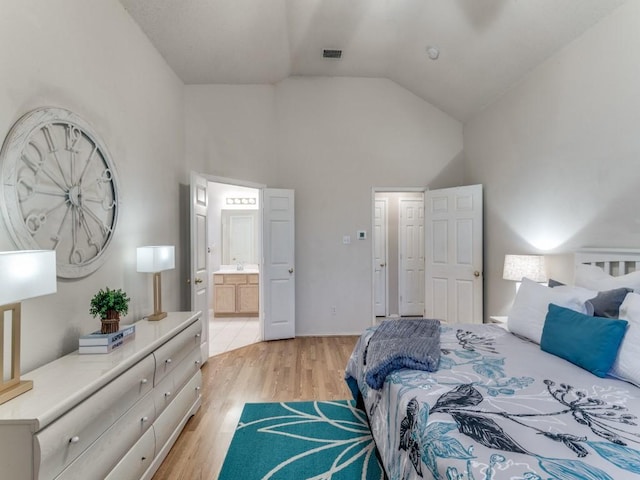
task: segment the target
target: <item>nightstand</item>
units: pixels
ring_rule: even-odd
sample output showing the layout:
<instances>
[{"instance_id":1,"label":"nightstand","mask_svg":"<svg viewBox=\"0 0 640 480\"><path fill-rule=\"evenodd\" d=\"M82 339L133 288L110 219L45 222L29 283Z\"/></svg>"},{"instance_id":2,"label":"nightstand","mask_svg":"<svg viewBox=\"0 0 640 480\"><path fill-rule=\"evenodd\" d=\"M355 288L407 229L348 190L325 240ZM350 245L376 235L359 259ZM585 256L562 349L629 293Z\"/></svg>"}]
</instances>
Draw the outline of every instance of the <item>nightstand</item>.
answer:
<instances>
[{"instance_id":1,"label":"nightstand","mask_svg":"<svg viewBox=\"0 0 640 480\"><path fill-rule=\"evenodd\" d=\"M506 316L490 316L490 322L488 323L494 324L508 331L508 327L507 322L508 317Z\"/></svg>"}]
</instances>

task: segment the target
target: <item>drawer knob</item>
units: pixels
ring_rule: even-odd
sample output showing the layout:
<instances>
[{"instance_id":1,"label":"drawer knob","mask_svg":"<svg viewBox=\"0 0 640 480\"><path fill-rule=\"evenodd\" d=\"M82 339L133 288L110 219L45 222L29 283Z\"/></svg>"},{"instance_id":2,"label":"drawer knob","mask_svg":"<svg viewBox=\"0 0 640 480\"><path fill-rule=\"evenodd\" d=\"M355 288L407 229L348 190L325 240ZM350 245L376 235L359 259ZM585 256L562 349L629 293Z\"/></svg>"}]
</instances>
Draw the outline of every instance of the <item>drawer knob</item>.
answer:
<instances>
[{"instance_id":1,"label":"drawer knob","mask_svg":"<svg viewBox=\"0 0 640 480\"><path fill-rule=\"evenodd\" d=\"M80 440L81 439L77 436L74 436L70 438L69 443L71 444L75 444L79 442Z\"/></svg>"},{"instance_id":2,"label":"drawer knob","mask_svg":"<svg viewBox=\"0 0 640 480\"><path fill-rule=\"evenodd\" d=\"M193 363L195 363L195 365L200 365L201 361L199 360L197 360Z\"/></svg>"},{"instance_id":3,"label":"drawer knob","mask_svg":"<svg viewBox=\"0 0 640 480\"><path fill-rule=\"evenodd\" d=\"M195 389L196 391L200 391L202 389L200 388L202 387L199 386L195 387Z\"/></svg>"},{"instance_id":4,"label":"drawer knob","mask_svg":"<svg viewBox=\"0 0 640 480\"><path fill-rule=\"evenodd\" d=\"M141 422L143 423L148 421L148 416L145 416L141 418Z\"/></svg>"},{"instance_id":5,"label":"drawer knob","mask_svg":"<svg viewBox=\"0 0 640 480\"><path fill-rule=\"evenodd\" d=\"M199 333L195 334L195 336L196 338L200 338L202 336L200 335L202 334Z\"/></svg>"},{"instance_id":6,"label":"drawer knob","mask_svg":"<svg viewBox=\"0 0 640 480\"><path fill-rule=\"evenodd\" d=\"M165 363L168 364L172 363L172 360L173 359L169 358L165 360Z\"/></svg>"},{"instance_id":7,"label":"drawer knob","mask_svg":"<svg viewBox=\"0 0 640 480\"><path fill-rule=\"evenodd\" d=\"M141 460L142 462L146 461L147 458L143 456L142 458L141 456Z\"/></svg>"},{"instance_id":8,"label":"drawer knob","mask_svg":"<svg viewBox=\"0 0 640 480\"><path fill-rule=\"evenodd\" d=\"M165 397L169 397L171 396L171 392L169 391L164 393Z\"/></svg>"},{"instance_id":9,"label":"drawer knob","mask_svg":"<svg viewBox=\"0 0 640 480\"><path fill-rule=\"evenodd\" d=\"M148 383L148 379L144 378L142 379L141 379L140 383L142 384L146 384Z\"/></svg>"}]
</instances>

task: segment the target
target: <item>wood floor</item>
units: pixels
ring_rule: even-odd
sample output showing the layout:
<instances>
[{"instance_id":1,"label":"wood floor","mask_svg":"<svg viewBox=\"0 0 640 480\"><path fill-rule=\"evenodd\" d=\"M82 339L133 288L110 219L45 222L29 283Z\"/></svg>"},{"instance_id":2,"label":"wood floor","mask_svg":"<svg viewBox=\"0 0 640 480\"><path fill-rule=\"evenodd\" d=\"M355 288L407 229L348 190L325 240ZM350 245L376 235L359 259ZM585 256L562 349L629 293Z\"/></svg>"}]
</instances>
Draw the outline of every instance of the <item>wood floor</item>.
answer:
<instances>
[{"instance_id":1,"label":"wood floor","mask_svg":"<svg viewBox=\"0 0 640 480\"><path fill-rule=\"evenodd\" d=\"M344 369L357 340L355 336L336 336L332 337L302 337L294 339L259 343L213 357L203 366L203 403L197 414L190 419L171 451L152 480L216 480L245 402L297 401L350 399L351 395L344 380Z\"/></svg>"}]
</instances>

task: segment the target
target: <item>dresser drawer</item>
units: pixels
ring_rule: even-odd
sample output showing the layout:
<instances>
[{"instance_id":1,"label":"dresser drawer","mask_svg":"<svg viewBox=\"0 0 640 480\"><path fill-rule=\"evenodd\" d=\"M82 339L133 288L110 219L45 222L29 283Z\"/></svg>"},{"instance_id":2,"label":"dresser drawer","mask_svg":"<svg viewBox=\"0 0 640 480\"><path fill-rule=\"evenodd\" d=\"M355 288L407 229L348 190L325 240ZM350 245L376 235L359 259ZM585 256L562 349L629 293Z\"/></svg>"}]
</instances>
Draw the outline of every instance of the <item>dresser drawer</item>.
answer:
<instances>
[{"instance_id":1,"label":"dresser drawer","mask_svg":"<svg viewBox=\"0 0 640 480\"><path fill-rule=\"evenodd\" d=\"M84 401L34 436L34 464L35 478L40 480L53 478L75 459L139 400L152 389L155 362L153 356L149 355Z\"/></svg>"},{"instance_id":2,"label":"dresser drawer","mask_svg":"<svg viewBox=\"0 0 640 480\"><path fill-rule=\"evenodd\" d=\"M191 353L195 349L200 349L201 340L202 324L200 320L198 320L171 340L157 349L154 353L156 364L154 386L160 384L165 377L174 370L181 360Z\"/></svg>"},{"instance_id":3,"label":"dresser drawer","mask_svg":"<svg viewBox=\"0 0 640 480\"><path fill-rule=\"evenodd\" d=\"M155 454L155 433L153 428L150 428L136 443L126 455L105 478L105 480L139 480L151 464Z\"/></svg>"},{"instance_id":4,"label":"dresser drawer","mask_svg":"<svg viewBox=\"0 0 640 480\"><path fill-rule=\"evenodd\" d=\"M174 431L182 429L184 424L188 418L184 418L193 405L197 402L201 395L202 376L199 370L178 393L163 413L159 415L154 424L154 429L156 436L156 441L157 445L164 445L170 437Z\"/></svg>"},{"instance_id":5,"label":"dresser drawer","mask_svg":"<svg viewBox=\"0 0 640 480\"><path fill-rule=\"evenodd\" d=\"M154 400L156 416L160 415L168 405L172 402L176 395L174 379L174 375L168 375L153 390L152 395Z\"/></svg>"},{"instance_id":6,"label":"dresser drawer","mask_svg":"<svg viewBox=\"0 0 640 480\"><path fill-rule=\"evenodd\" d=\"M173 377L174 375L174 389L179 391L200 368L202 355L200 350L195 350L182 361L180 366L174 370Z\"/></svg>"},{"instance_id":7,"label":"dresser drawer","mask_svg":"<svg viewBox=\"0 0 640 480\"><path fill-rule=\"evenodd\" d=\"M120 460L145 433L150 430L155 417L155 410L151 393L140 401L106 431L59 475L55 480L74 480L103 479L117 465Z\"/></svg>"}]
</instances>

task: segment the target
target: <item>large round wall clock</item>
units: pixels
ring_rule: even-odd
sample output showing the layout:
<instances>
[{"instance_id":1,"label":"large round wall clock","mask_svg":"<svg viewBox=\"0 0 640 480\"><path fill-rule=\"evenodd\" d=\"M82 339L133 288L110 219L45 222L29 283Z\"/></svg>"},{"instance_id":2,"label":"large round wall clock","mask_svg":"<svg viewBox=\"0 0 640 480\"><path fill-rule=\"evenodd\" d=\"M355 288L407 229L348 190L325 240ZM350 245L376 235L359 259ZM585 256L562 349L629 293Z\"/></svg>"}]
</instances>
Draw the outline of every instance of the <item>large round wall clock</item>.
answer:
<instances>
[{"instance_id":1,"label":"large round wall clock","mask_svg":"<svg viewBox=\"0 0 640 480\"><path fill-rule=\"evenodd\" d=\"M58 277L77 278L87 276L99 268L106 260L105 254L114 235L119 209L117 176L114 165L106 147L89 124L70 111L59 108L41 108L28 113L18 120L5 139L0 155L2 182L2 212L14 242L23 249L56 249Z\"/></svg>"}]
</instances>

